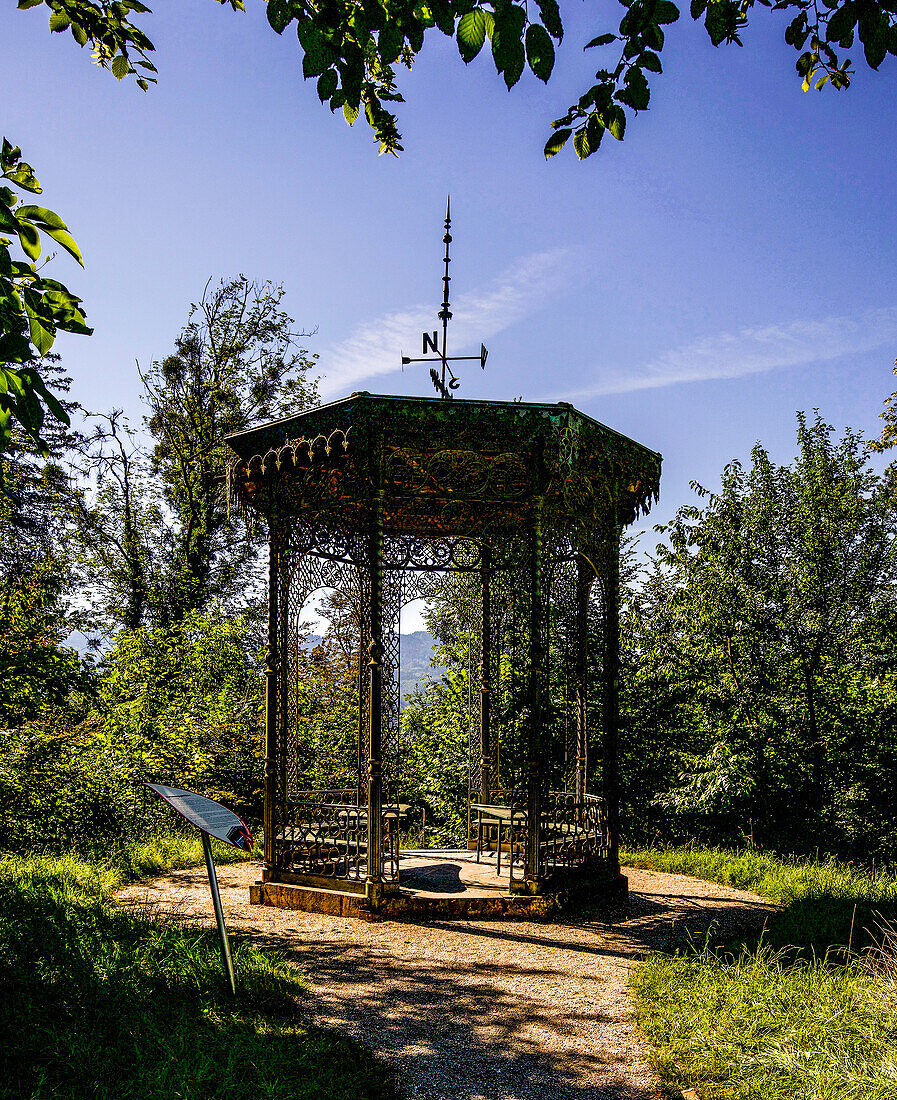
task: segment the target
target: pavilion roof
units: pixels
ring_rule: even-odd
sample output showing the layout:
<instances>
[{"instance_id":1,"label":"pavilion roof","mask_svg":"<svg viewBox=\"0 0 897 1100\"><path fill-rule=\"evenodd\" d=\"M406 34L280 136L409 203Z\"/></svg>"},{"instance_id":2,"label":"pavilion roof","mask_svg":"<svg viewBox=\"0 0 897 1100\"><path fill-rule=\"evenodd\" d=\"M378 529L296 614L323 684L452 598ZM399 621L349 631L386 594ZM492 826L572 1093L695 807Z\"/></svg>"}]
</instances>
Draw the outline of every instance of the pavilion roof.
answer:
<instances>
[{"instance_id":1,"label":"pavilion roof","mask_svg":"<svg viewBox=\"0 0 897 1100\"><path fill-rule=\"evenodd\" d=\"M275 497L288 512L313 514L323 521L351 527L361 524L375 492L382 490L386 502L387 532L426 535L474 533L488 512L489 522L506 526L521 523L538 497L556 521L586 520L614 503L623 524L648 511L658 492L662 456L565 403L505 402L382 395L361 392L312 409L227 436L230 488L243 505L267 513Z\"/></svg>"}]
</instances>

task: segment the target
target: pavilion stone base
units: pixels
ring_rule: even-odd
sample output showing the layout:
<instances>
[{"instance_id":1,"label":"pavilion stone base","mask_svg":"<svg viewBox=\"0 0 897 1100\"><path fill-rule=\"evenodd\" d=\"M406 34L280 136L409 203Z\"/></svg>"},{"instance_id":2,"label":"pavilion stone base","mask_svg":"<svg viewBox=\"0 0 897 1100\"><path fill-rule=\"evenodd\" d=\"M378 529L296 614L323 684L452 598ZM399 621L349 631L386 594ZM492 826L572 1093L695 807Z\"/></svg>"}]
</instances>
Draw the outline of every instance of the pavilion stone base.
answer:
<instances>
[{"instance_id":1,"label":"pavilion stone base","mask_svg":"<svg viewBox=\"0 0 897 1100\"><path fill-rule=\"evenodd\" d=\"M573 876L551 883L547 891L536 896L519 894L434 896L403 889L395 893L386 893L376 907L363 894L271 881L258 881L250 887L250 904L262 905L371 921L410 918L462 920L546 920L556 915L569 903L598 903L603 906L616 907L628 903L628 879L621 874L599 878Z\"/></svg>"}]
</instances>

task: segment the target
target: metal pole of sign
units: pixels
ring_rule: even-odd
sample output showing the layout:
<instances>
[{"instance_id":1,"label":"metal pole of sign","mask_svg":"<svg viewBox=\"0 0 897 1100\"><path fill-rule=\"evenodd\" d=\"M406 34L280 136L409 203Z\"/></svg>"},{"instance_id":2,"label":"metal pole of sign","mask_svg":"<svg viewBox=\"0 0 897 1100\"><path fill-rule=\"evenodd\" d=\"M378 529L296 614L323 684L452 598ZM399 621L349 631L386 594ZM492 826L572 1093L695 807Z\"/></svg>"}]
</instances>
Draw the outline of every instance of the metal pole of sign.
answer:
<instances>
[{"instance_id":1,"label":"metal pole of sign","mask_svg":"<svg viewBox=\"0 0 897 1100\"><path fill-rule=\"evenodd\" d=\"M213 861L209 834L202 831L203 848L208 874L210 887L218 929L220 935L223 963L229 982L232 995L236 996L235 977L228 936L224 921L223 911L218 884L215 866Z\"/></svg>"}]
</instances>

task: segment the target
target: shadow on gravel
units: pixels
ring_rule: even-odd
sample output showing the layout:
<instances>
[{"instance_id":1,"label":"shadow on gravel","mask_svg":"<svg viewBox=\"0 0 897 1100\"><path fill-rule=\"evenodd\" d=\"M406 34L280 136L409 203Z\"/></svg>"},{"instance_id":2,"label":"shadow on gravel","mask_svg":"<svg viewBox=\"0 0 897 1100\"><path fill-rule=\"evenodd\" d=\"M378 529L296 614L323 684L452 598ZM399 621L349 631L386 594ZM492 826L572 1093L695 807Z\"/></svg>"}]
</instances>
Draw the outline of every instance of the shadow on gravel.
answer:
<instances>
[{"instance_id":1,"label":"shadow on gravel","mask_svg":"<svg viewBox=\"0 0 897 1100\"><path fill-rule=\"evenodd\" d=\"M588 1005L593 986L607 980L584 974L582 981L583 1004L554 1013L542 998L531 996L526 986L567 977L547 965L537 968L485 962L441 968L422 967L419 961L372 954L371 947L358 949L311 943L291 952L314 983L315 1012L330 1024L357 1034L353 1024L363 1017L365 1038L396 1065L400 1084L417 1100L659 1100L656 1091L632 1087L614 1062L630 1063L631 1050L601 1053L601 1043L589 1043L574 1054L551 1051L573 1028L595 1029L620 1022ZM584 1078L601 1078L601 1085L582 1084Z\"/></svg>"},{"instance_id":2,"label":"shadow on gravel","mask_svg":"<svg viewBox=\"0 0 897 1100\"><path fill-rule=\"evenodd\" d=\"M583 909L544 925L491 922L404 922L410 943L418 926L454 933L465 940L464 950L429 964L420 957L403 957L394 950L396 922L389 925L389 943L315 941L289 934L252 937L256 941L290 952L314 985L315 1014L336 1026L364 1037L397 1064L402 1082L416 1100L658 1100L658 1091L634 1086L629 1065L641 1055L621 1014L606 1015L608 981L621 982L619 967L654 950L668 950L715 929L729 941L738 930L754 935L776 907L684 893L673 897L633 892L629 909L600 914ZM554 1004L546 993L554 984L570 998L570 969L555 968L553 950L582 954L582 971L571 1002ZM500 944L541 947L536 960L493 959ZM469 940L482 942L482 953L471 960ZM586 1039L571 1052L569 1038L577 1033Z\"/></svg>"}]
</instances>

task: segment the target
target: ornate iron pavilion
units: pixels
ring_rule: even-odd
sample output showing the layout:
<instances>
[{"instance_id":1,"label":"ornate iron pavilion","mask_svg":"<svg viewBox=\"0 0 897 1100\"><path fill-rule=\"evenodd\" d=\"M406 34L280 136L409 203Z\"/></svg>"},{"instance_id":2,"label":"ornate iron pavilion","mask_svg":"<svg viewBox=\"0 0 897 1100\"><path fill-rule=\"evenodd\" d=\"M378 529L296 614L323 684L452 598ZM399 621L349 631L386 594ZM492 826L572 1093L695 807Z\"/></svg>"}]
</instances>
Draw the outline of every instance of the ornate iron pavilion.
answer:
<instances>
[{"instance_id":1,"label":"ornate iron pavilion","mask_svg":"<svg viewBox=\"0 0 897 1100\"><path fill-rule=\"evenodd\" d=\"M505 806L505 834L474 812L468 846L493 844L507 853L510 892L538 896L578 873L619 884L617 774L619 634L619 559L621 531L658 498L661 456L563 403L548 404L384 396L363 392L301 414L228 436L230 489L243 506L267 519L270 546L263 883L363 895L375 910L400 892L398 834L405 757L398 695L399 615L403 604L431 593L451 574L479 590L470 626L478 650L470 712L469 792L471 804ZM331 789L304 790L297 758L296 700L300 615L308 596L325 586L349 597L360 625L358 739L345 768L355 783Z\"/></svg>"}]
</instances>

